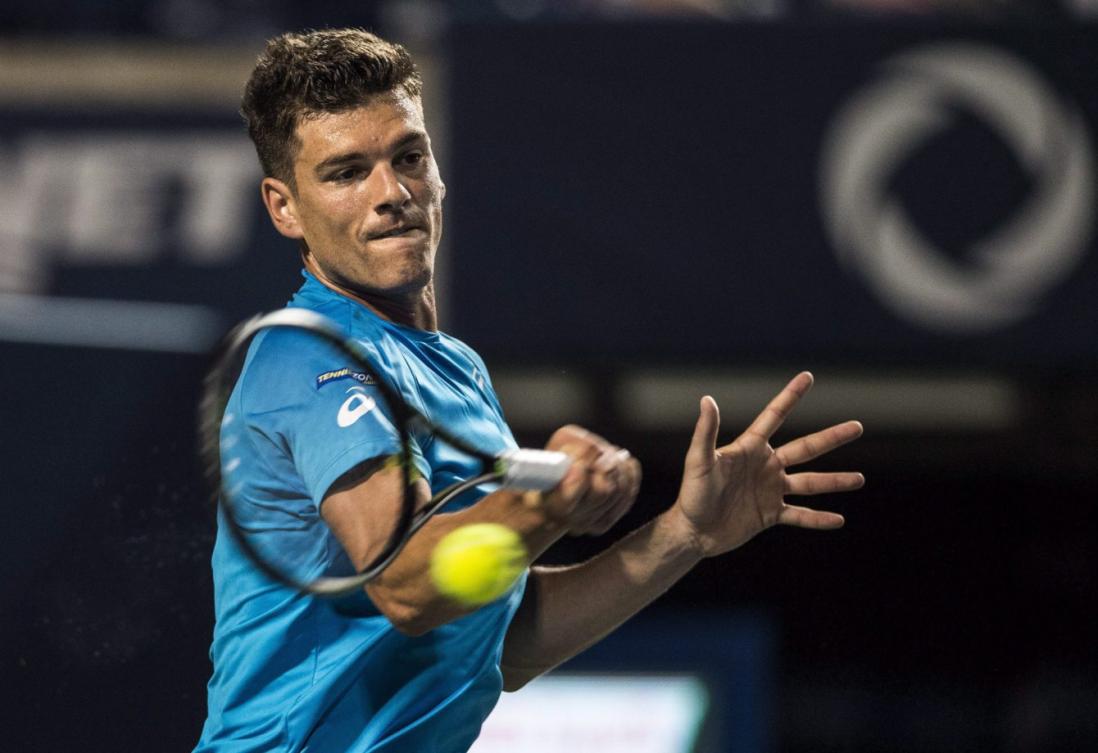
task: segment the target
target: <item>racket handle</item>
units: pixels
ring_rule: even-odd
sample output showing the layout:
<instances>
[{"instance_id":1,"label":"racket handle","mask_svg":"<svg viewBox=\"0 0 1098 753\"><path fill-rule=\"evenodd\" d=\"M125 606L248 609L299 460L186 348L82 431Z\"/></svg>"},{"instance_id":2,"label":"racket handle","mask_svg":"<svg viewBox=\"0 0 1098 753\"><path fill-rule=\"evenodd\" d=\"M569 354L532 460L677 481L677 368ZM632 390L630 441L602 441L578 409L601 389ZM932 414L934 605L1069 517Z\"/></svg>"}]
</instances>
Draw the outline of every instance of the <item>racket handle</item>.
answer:
<instances>
[{"instance_id":1,"label":"racket handle","mask_svg":"<svg viewBox=\"0 0 1098 753\"><path fill-rule=\"evenodd\" d=\"M505 488L533 491L547 491L559 484L566 474L571 464L571 457L562 452L533 449L513 449L502 452L497 458L498 468L503 474L501 485Z\"/></svg>"}]
</instances>

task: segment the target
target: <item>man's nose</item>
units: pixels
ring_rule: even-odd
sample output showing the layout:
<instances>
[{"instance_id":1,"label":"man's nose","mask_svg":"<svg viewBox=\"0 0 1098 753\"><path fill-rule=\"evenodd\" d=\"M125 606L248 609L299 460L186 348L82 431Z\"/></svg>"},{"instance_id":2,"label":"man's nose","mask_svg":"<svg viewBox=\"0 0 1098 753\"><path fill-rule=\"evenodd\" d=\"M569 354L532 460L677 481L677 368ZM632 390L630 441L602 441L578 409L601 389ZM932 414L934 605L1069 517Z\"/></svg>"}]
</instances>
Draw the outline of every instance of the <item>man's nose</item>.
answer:
<instances>
[{"instance_id":1,"label":"man's nose","mask_svg":"<svg viewBox=\"0 0 1098 753\"><path fill-rule=\"evenodd\" d=\"M400 178L390 165L377 166L372 172L369 179L371 183L370 194L373 200L375 210L380 213L402 211L411 198L411 194L401 181Z\"/></svg>"}]
</instances>

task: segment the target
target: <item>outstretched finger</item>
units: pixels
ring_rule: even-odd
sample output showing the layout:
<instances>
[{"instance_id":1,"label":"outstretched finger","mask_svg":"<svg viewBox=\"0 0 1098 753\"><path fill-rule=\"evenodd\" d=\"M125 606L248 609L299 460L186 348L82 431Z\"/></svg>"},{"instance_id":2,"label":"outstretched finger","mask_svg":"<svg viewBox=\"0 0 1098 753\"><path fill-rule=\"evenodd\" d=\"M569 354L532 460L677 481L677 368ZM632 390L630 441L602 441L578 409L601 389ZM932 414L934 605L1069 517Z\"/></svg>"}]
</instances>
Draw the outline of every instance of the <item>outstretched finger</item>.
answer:
<instances>
[{"instance_id":1,"label":"outstretched finger","mask_svg":"<svg viewBox=\"0 0 1098 753\"><path fill-rule=\"evenodd\" d=\"M848 421L791 441L778 448L775 453L784 468L804 463L816 458L856 439L862 435L863 427L859 421Z\"/></svg>"},{"instance_id":2,"label":"outstretched finger","mask_svg":"<svg viewBox=\"0 0 1098 753\"><path fill-rule=\"evenodd\" d=\"M813 377L810 372L804 371L795 376L777 396L773 398L750 426L746 433L757 435L767 441L778 429L803 395L807 393L813 383Z\"/></svg>"},{"instance_id":3,"label":"outstretched finger","mask_svg":"<svg viewBox=\"0 0 1098 753\"><path fill-rule=\"evenodd\" d=\"M853 472L805 472L786 476L784 493L803 496L851 491L862 488L865 483L865 478L861 473Z\"/></svg>"},{"instance_id":4,"label":"outstretched finger","mask_svg":"<svg viewBox=\"0 0 1098 753\"><path fill-rule=\"evenodd\" d=\"M704 396L701 400L699 406L699 415L687 454L685 464L687 473L691 476L701 476L708 472L714 462L715 446L720 422L718 406L712 396Z\"/></svg>"},{"instance_id":5,"label":"outstretched finger","mask_svg":"<svg viewBox=\"0 0 1098 753\"><path fill-rule=\"evenodd\" d=\"M844 516L831 512L814 510L809 508L786 505L778 516L778 524L821 530L832 530L842 527L845 522Z\"/></svg>"}]
</instances>

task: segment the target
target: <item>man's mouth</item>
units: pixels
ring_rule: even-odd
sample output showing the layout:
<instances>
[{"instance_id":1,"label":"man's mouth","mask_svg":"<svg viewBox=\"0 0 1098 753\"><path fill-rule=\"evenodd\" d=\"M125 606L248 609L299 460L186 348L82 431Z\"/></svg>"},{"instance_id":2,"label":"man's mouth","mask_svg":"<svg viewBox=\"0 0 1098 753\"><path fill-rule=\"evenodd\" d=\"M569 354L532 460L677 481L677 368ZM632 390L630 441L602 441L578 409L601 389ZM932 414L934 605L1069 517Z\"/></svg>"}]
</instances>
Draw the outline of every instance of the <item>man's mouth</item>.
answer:
<instances>
[{"instance_id":1,"label":"man's mouth","mask_svg":"<svg viewBox=\"0 0 1098 753\"><path fill-rule=\"evenodd\" d=\"M407 225L409 226L399 226L382 232L370 234L367 240L376 240L393 237L400 237L421 229L419 226Z\"/></svg>"}]
</instances>

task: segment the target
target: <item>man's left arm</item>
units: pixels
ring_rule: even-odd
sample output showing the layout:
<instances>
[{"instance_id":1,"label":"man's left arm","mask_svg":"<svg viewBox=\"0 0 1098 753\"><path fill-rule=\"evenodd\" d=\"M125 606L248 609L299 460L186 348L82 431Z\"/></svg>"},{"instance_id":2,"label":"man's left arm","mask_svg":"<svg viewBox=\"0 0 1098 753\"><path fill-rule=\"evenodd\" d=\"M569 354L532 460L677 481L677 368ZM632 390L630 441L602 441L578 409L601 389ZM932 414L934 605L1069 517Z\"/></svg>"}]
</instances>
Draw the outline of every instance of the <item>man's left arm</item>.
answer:
<instances>
[{"instance_id":1,"label":"man's left arm","mask_svg":"<svg viewBox=\"0 0 1098 753\"><path fill-rule=\"evenodd\" d=\"M663 593L703 558L716 556L741 546L761 531L778 524L817 529L836 529L845 522L839 514L786 504L785 497L857 490L865 483L861 473L786 473L786 469L813 459L861 436L862 425L854 420L796 439L774 450L769 440L812 383L812 376L804 371L777 395L744 433L727 446L716 448L719 414L716 403L708 396L701 401L699 417L685 461L683 479L677 499L667 511L584 564L561 568L532 568L525 596L506 636L501 664L505 690L513 691L597 642Z\"/></svg>"},{"instance_id":2,"label":"man's left arm","mask_svg":"<svg viewBox=\"0 0 1098 753\"><path fill-rule=\"evenodd\" d=\"M687 535L676 531L673 508L583 564L561 567L532 567L523 601L508 630L501 665L506 692L517 690L533 679L596 643L666 591L702 558Z\"/></svg>"}]
</instances>

